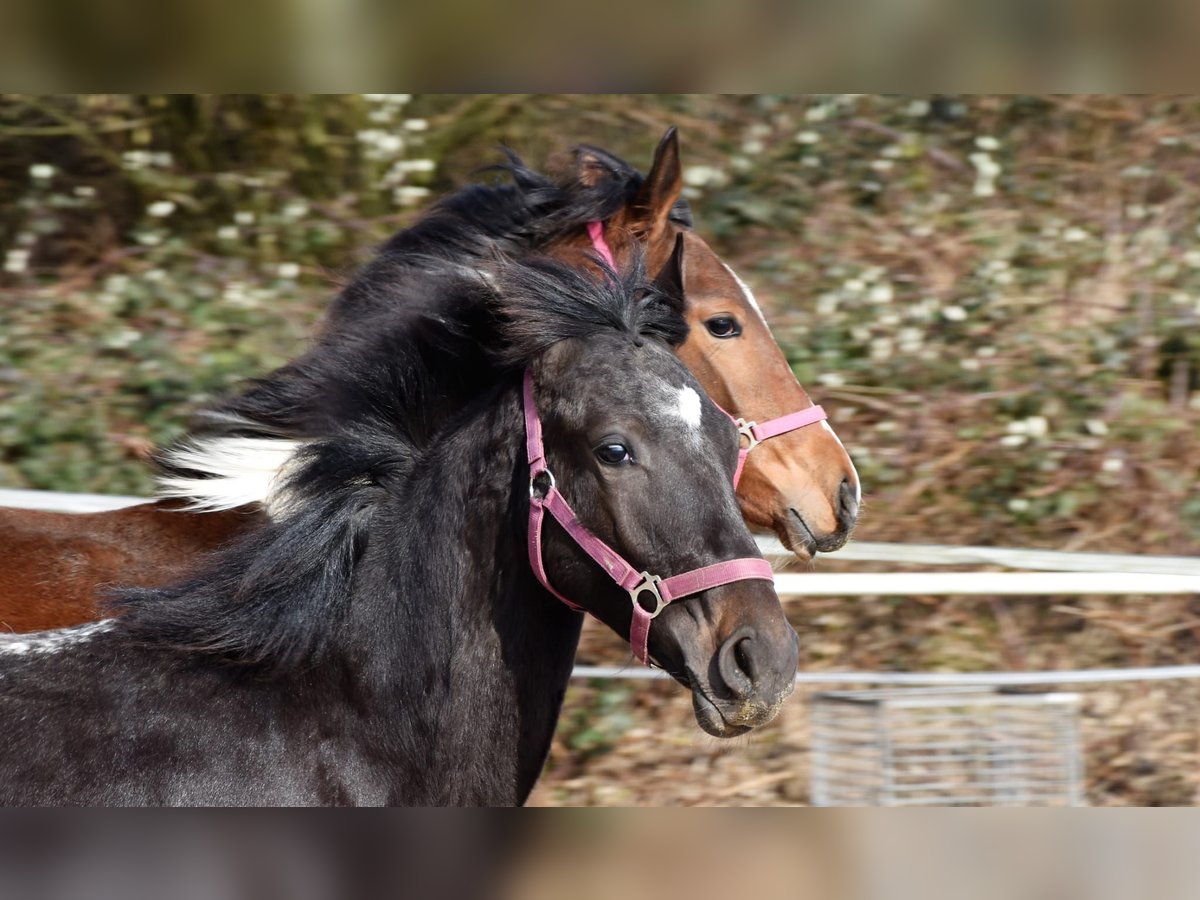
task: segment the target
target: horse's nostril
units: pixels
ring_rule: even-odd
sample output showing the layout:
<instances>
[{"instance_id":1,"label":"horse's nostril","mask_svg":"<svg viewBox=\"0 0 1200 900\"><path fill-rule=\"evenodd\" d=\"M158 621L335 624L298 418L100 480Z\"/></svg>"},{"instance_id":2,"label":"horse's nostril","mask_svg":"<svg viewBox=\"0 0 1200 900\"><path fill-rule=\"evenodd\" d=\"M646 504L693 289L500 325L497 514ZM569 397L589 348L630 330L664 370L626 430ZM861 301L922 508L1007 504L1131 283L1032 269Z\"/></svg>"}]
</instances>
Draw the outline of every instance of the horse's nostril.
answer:
<instances>
[{"instance_id":1,"label":"horse's nostril","mask_svg":"<svg viewBox=\"0 0 1200 900\"><path fill-rule=\"evenodd\" d=\"M748 646L750 642L750 638L745 638L735 643L734 653L736 663L752 682L757 681L754 663L750 655Z\"/></svg>"},{"instance_id":2,"label":"horse's nostril","mask_svg":"<svg viewBox=\"0 0 1200 900\"><path fill-rule=\"evenodd\" d=\"M725 685L734 696L743 699L749 697L753 693L757 674L757 665L754 659L754 634L749 628L741 628L731 637L724 642L718 654L718 670Z\"/></svg>"},{"instance_id":3,"label":"horse's nostril","mask_svg":"<svg viewBox=\"0 0 1200 900\"><path fill-rule=\"evenodd\" d=\"M845 527L853 525L857 517L859 509L859 502L856 490L849 478L845 477L840 484L838 496L839 516L840 523Z\"/></svg>"}]
</instances>

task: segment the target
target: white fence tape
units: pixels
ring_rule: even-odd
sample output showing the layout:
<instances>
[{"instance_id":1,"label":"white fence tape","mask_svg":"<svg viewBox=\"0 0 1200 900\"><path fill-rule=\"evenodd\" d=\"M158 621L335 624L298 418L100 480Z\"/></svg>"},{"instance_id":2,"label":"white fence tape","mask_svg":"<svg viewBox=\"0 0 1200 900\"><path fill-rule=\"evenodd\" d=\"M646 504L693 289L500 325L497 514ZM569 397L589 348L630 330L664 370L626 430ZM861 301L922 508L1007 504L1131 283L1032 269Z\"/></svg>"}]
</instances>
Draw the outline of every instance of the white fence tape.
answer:
<instances>
[{"instance_id":1,"label":"white fence tape","mask_svg":"<svg viewBox=\"0 0 1200 900\"><path fill-rule=\"evenodd\" d=\"M861 685L946 687L953 686L991 686L1004 687L1095 684L1140 681L1187 680L1200 678L1200 664L1138 668L1015 672L1007 671L987 671L971 673L932 672L926 673L843 671L802 672L795 677L797 685ZM573 672L574 677L584 679L661 680L670 677L660 670L641 667L631 662L628 667L579 665Z\"/></svg>"},{"instance_id":2,"label":"white fence tape","mask_svg":"<svg viewBox=\"0 0 1200 900\"><path fill-rule=\"evenodd\" d=\"M1192 557L1072 552L991 547L881 543L877 542L853 541L837 553L837 560L900 563L910 565L989 565L1036 571L1098 573L1102 572L1200 576L1200 559ZM115 509L148 501L137 497L7 489L0 489L0 506L63 512L94 512ZM789 553L775 537L761 536L757 539L761 550L768 557L789 557Z\"/></svg>"},{"instance_id":3,"label":"white fence tape","mask_svg":"<svg viewBox=\"0 0 1200 900\"><path fill-rule=\"evenodd\" d=\"M988 565L1037 570L1019 572L792 573L776 575L776 587L781 596L894 596L1139 595L1200 594L1200 560L1188 557L1148 556L995 548L853 542L837 554L843 560L929 565ZM1076 670L1053 672L905 673L891 672L810 672L797 675L797 684L843 684L917 686L981 685L1004 686L1087 684L1200 678L1200 665L1122 669ZM0 506L63 512L97 512L145 502L144 498L0 489ZM574 675L579 678L646 680L666 677L662 672L638 667L577 666ZM783 557L790 555L774 538L764 537L758 540L764 555Z\"/></svg>"}]
</instances>

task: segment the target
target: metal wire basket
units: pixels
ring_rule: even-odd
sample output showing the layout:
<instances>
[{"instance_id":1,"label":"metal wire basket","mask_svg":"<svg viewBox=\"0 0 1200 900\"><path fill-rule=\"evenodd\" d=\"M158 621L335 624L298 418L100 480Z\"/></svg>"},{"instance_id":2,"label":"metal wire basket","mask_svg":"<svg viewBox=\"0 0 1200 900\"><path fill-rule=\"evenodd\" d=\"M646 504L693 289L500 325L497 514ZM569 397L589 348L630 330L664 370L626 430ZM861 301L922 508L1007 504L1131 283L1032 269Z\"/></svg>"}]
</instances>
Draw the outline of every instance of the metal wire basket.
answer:
<instances>
[{"instance_id":1,"label":"metal wire basket","mask_svg":"<svg viewBox=\"0 0 1200 900\"><path fill-rule=\"evenodd\" d=\"M1082 758L1079 733L1080 695L1073 693L1005 693L987 688L827 691L813 696L812 799L815 806L1084 806Z\"/></svg>"}]
</instances>

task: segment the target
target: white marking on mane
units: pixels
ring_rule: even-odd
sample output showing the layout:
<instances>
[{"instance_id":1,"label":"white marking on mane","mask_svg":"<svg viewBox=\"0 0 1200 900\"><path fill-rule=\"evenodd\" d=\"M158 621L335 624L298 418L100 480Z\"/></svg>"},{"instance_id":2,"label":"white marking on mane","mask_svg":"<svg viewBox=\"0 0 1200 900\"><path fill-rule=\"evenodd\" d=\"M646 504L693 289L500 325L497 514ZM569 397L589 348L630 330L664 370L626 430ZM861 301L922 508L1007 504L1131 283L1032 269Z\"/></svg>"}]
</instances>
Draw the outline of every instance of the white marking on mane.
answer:
<instances>
[{"instance_id":1,"label":"white marking on mane","mask_svg":"<svg viewBox=\"0 0 1200 900\"><path fill-rule=\"evenodd\" d=\"M0 655L30 655L55 653L87 642L97 635L111 630L114 624L114 620L108 619L67 628L24 634L0 634Z\"/></svg>"},{"instance_id":2,"label":"white marking on mane","mask_svg":"<svg viewBox=\"0 0 1200 900\"><path fill-rule=\"evenodd\" d=\"M303 443L291 440L235 437L199 438L166 451L165 459L173 466L206 474L210 477L165 476L159 479L159 496L188 500L190 509L208 511L225 510L256 502L264 504L270 513L273 507L279 507L283 499L276 496L278 484L287 467Z\"/></svg>"},{"instance_id":3,"label":"white marking on mane","mask_svg":"<svg viewBox=\"0 0 1200 900\"><path fill-rule=\"evenodd\" d=\"M680 419L692 430L700 428L702 417L702 403L699 394L692 388L687 385L679 389L677 413Z\"/></svg>"},{"instance_id":4,"label":"white marking on mane","mask_svg":"<svg viewBox=\"0 0 1200 900\"><path fill-rule=\"evenodd\" d=\"M850 464L851 470L854 474L855 478L856 498L856 503L861 503L861 482L857 470L849 453L845 449L840 439L832 427L827 420L821 420L820 424L835 440L846 453L846 457Z\"/></svg>"}]
</instances>

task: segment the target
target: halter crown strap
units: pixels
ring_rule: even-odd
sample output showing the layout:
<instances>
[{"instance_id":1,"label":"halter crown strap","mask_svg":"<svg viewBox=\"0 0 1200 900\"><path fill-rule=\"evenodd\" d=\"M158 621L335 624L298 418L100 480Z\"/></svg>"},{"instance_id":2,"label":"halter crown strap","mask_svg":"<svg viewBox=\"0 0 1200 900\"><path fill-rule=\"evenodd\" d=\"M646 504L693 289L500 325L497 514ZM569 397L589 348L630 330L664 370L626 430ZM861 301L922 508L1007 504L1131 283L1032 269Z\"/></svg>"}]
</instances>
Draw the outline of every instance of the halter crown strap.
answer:
<instances>
[{"instance_id":1,"label":"halter crown strap","mask_svg":"<svg viewBox=\"0 0 1200 900\"><path fill-rule=\"evenodd\" d=\"M757 579L773 581L773 573L769 563L760 558L744 558L721 562L664 579L633 567L622 556L584 526L557 488L552 474L546 465L540 418L537 414L531 370L526 370L523 385L523 401L526 432L526 452L530 470L530 518L528 544L531 566L540 583L557 598L575 610L582 609L554 588L549 582L542 557L542 526L547 512L558 522L581 549L603 569L614 582L629 593L633 605L629 641L636 658L648 664L648 640L650 623L671 601L740 580ZM543 489L536 483L544 477L547 486ZM653 609L646 609L646 599L653 603Z\"/></svg>"}]
</instances>

